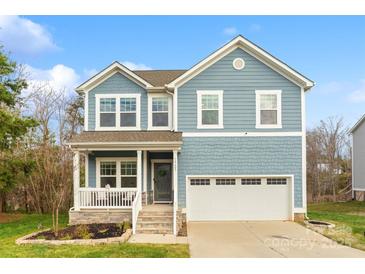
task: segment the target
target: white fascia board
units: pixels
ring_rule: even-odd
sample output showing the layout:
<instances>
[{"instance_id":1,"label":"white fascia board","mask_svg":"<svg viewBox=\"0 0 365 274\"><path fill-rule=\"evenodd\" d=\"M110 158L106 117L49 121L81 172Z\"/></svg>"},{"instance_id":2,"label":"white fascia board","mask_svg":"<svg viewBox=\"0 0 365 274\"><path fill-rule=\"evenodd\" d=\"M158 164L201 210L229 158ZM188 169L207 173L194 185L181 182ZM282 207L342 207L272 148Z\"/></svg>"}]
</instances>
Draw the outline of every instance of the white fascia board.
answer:
<instances>
[{"instance_id":1,"label":"white fascia board","mask_svg":"<svg viewBox=\"0 0 365 274\"><path fill-rule=\"evenodd\" d=\"M356 123L350 130L350 131L348 132L352 134L362 123L363 122L365 121L365 113Z\"/></svg>"},{"instance_id":2,"label":"white fascia board","mask_svg":"<svg viewBox=\"0 0 365 274\"><path fill-rule=\"evenodd\" d=\"M77 93L78 92L86 92L107 79L113 75L118 72L122 74L139 85L145 88L152 88L153 86L145 80L123 65L118 62L114 62L109 66L76 88Z\"/></svg>"},{"instance_id":3,"label":"white fascia board","mask_svg":"<svg viewBox=\"0 0 365 274\"><path fill-rule=\"evenodd\" d=\"M187 71L179 77L167 85L168 89L169 88L179 87L217 61L237 48L241 48L254 57L263 62L271 68L283 75L289 80L302 87L308 89L314 86L314 82L297 72L284 63L251 42L241 36L238 36L228 43L207 57Z\"/></svg>"},{"instance_id":4,"label":"white fascia board","mask_svg":"<svg viewBox=\"0 0 365 274\"><path fill-rule=\"evenodd\" d=\"M288 137L297 136L301 137L304 133L299 131L297 132L222 132L213 132L207 131L205 132L183 132L182 136L185 137Z\"/></svg>"}]
</instances>

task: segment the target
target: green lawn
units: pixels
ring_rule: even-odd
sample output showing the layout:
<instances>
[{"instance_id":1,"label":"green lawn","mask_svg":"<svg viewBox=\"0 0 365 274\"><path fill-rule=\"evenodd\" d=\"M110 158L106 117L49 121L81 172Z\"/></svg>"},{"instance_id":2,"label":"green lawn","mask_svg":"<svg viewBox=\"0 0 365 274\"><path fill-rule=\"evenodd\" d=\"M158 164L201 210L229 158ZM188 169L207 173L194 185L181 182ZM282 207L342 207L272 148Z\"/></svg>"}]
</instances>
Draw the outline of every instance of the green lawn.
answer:
<instances>
[{"instance_id":1,"label":"green lawn","mask_svg":"<svg viewBox=\"0 0 365 274\"><path fill-rule=\"evenodd\" d=\"M328 229L323 231L324 235L346 245L348 245L365 251L365 202L353 201L348 202L326 203L308 205L308 217L311 219L327 221L335 224L337 226L333 229Z\"/></svg>"},{"instance_id":2,"label":"green lawn","mask_svg":"<svg viewBox=\"0 0 365 274\"><path fill-rule=\"evenodd\" d=\"M24 235L28 234L37 230L40 225L47 227L51 227L51 217L48 215L25 215L20 219L4 223L0 223L0 258L9 257L44 257L66 257L70 258L77 257L88 257L129 258L143 257L148 258L174 258L189 257L188 245L163 245L141 244L114 244L91 246L67 245L58 246L42 245L27 245L19 246L14 243L16 239ZM65 226L67 222L67 216L62 214L60 223Z\"/></svg>"}]
</instances>

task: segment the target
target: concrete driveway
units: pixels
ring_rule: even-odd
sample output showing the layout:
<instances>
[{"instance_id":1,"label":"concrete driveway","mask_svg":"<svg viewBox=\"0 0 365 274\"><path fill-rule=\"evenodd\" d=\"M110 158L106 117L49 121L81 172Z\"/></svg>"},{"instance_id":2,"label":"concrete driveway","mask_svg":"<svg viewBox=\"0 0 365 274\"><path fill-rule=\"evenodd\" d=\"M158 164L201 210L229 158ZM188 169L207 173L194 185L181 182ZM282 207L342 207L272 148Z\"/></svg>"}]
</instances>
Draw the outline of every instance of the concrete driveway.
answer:
<instances>
[{"instance_id":1,"label":"concrete driveway","mask_svg":"<svg viewBox=\"0 0 365 274\"><path fill-rule=\"evenodd\" d=\"M297 258L305 257L309 258L354 257L365 257L365 252L338 244L331 240L296 223L287 221L264 221L260 222L188 222L188 239L191 257L256 257L260 258L269 257L291 257Z\"/></svg>"}]
</instances>

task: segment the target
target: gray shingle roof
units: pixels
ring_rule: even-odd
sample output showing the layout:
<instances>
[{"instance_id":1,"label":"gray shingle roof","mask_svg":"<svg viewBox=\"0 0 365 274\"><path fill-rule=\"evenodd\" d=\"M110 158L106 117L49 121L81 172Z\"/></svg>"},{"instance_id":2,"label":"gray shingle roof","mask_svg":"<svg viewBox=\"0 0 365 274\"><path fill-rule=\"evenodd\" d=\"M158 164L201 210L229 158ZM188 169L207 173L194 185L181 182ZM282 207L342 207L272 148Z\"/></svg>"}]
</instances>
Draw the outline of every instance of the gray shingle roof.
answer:
<instances>
[{"instance_id":1,"label":"gray shingle roof","mask_svg":"<svg viewBox=\"0 0 365 274\"><path fill-rule=\"evenodd\" d=\"M135 70L133 72L142 78L155 87L162 87L166 84L170 83L181 75L187 71L185 70Z\"/></svg>"},{"instance_id":2,"label":"gray shingle roof","mask_svg":"<svg viewBox=\"0 0 365 274\"><path fill-rule=\"evenodd\" d=\"M162 131L85 131L77 135L72 138L69 143L71 144L78 143L105 143L128 142L132 143L137 142L174 142L182 142L182 132Z\"/></svg>"}]
</instances>

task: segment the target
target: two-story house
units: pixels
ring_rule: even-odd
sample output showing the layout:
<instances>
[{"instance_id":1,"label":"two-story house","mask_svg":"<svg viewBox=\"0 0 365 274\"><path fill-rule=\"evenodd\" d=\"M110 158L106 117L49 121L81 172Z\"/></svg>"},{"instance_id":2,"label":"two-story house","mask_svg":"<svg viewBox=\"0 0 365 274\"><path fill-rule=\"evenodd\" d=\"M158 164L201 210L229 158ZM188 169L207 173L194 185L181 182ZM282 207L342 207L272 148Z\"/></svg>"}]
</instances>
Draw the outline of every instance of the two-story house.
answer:
<instances>
[{"instance_id":1,"label":"two-story house","mask_svg":"<svg viewBox=\"0 0 365 274\"><path fill-rule=\"evenodd\" d=\"M117 222L127 219L131 220L134 232L151 233L177 233L182 221L255 220L292 220L303 217L306 212L306 170L305 93L313 86L313 82L242 36L238 36L188 70L165 70L131 71L119 63L115 62L78 87L76 91L85 96L85 127L83 132L71 140L70 146L74 152L74 207L69 211L70 223ZM80 155L85 158L85 186L80 187Z\"/></svg>"}]
</instances>

